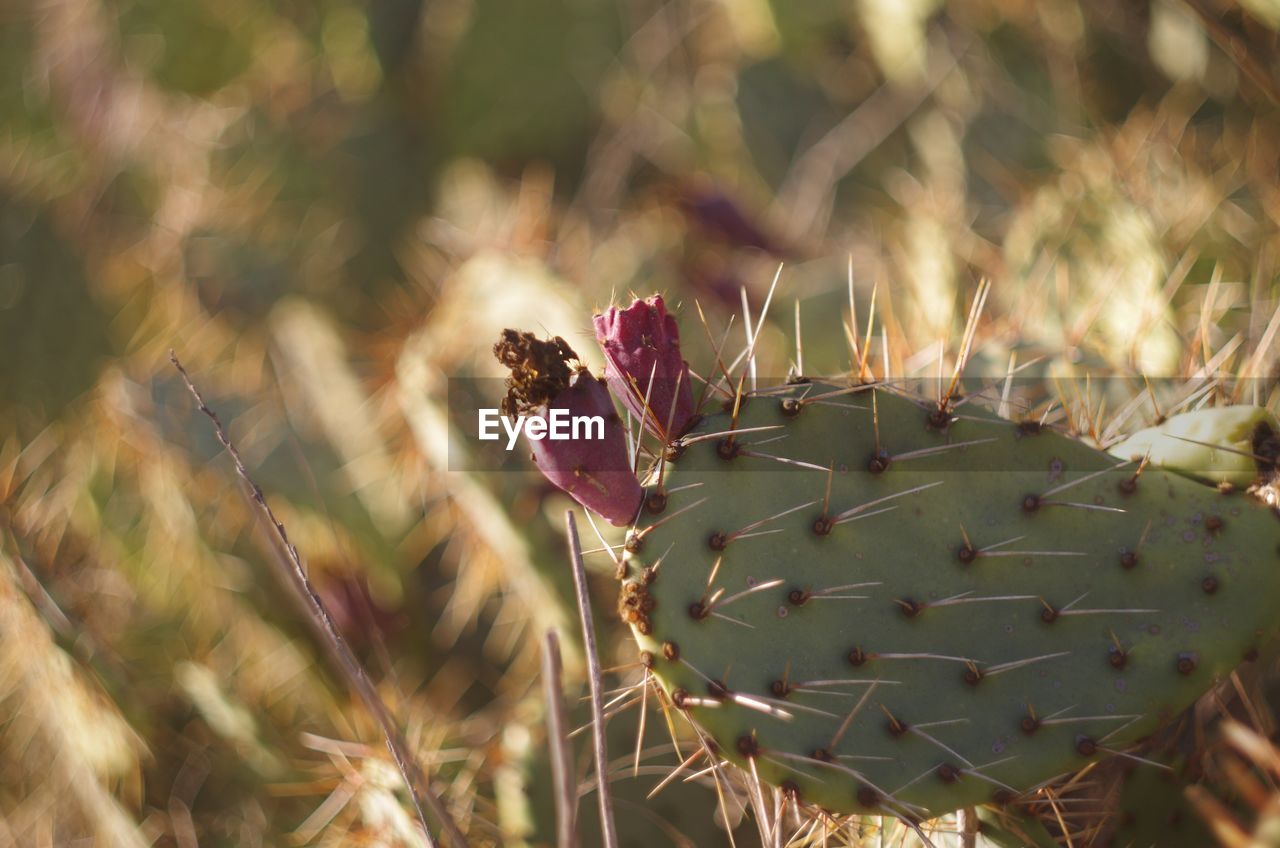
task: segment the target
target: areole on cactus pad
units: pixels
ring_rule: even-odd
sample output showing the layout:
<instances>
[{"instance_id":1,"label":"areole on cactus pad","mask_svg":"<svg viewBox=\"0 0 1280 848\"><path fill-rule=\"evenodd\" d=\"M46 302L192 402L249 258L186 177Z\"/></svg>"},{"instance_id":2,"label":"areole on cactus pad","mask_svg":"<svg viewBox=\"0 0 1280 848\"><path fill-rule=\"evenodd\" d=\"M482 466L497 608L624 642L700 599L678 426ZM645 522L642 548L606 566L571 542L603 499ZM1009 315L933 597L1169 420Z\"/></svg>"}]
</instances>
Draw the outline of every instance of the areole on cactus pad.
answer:
<instances>
[{"instance_id":1,"label":"areole on cactus pad","mask_svg":"<svg viewBox=\"0 0 1280 848\"><path fill-rule=\"evenodd\" d=\"M1240 486L1210 486L1147 459L1165 439L1181 439L1176 417L1145 441L1141 456L1112 456L1037 423L1008 421L973 404L948 410L888 384L835 385L805 381L742 395L703 417L667 446L660 481L654 476L626 544L619 606L655 679L719 753L805 802L838 812L886 812L917 820L970 805L1007 801L1133 743L1182 710L1280 630L1280 521L1272 508ZM1253 440L1275 422L1264 413L1245 415ZM1197 441L1214 443L1213 427L1198 421ZM1240 413L1230 414L1231 444L1239 440Z\"/></svg>"}]
</instances>

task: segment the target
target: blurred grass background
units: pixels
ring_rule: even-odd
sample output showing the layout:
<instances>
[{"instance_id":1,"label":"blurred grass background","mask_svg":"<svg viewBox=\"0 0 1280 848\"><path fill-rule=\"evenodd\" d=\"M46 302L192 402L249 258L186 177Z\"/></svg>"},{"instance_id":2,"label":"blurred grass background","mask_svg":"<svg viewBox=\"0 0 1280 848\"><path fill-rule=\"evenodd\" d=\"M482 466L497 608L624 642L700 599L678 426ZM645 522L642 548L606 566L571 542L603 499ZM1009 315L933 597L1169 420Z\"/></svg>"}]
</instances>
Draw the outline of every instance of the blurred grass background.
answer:
<instances>
[{"instance_id":1,"label":"blurred grass background","mask_svg":"<svg viewBox=\"0 0 1280 848\"><path fill-rule=\"evenodd\" d=\"M551 839L537 671L540 633L564 629L573 692L582 684L558 518L567 502L532 476L448 471L465 446L447 403L449 377L498 377L489 349L505 325L563 335L598 367L587 318L613 299L660 290L678 305L693 367L710 359L695 299L718 334L746 298L756 315L779 262L786 262L781 295L758 347L780 377L793 357L792 302L800 304L808 371L845 369L846 261L864 307L874 286L886 332L876 351L899 373L935 374L981 277L994 283L978 368L993 374L1045 352L1070 373L1189 375L1200 367L1258 378L1248 399L1273 404L1280 249L1280 7L1275 0L952 0L615 0L221 0L12 0L0 6L0 845L178 845L420 844L376 727L326 666L288 592L273 579L273 545L166 358L175 347L225 422L307 561L314 580L476 845ZM672 758L652 720L652 766L623 805L629 845L720 842L713 792L697 784L642 801ZM608 667L635 660L612 615L602 614Z\"/></svg>"}]
</instances>

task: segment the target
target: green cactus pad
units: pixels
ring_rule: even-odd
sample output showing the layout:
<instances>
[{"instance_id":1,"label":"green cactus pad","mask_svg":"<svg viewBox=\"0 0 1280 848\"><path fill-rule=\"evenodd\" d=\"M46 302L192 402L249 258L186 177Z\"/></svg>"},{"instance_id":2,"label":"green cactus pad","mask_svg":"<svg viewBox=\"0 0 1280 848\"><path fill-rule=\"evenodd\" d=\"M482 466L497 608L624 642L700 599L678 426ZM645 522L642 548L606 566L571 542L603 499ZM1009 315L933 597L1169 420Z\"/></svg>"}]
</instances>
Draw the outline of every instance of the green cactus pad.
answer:
<instances>
[{"instance_id":1,"label":"green cactus pad","mask_svg":"<svg viewBox=\"0 0 1280 848\"><path fill-rule=\"evenodd\" d=\"M837 812L883 811L916 819L1023 793L1144 736L1181 710L1280 628L1275 606L1280 594L1280 519L1245 492L1219 490L1163 469L1118 459L1034 423L1009 422L968 403L941 415L933 404L881 386L848 388L809 383L746 398L734 426L730 409L706 416L668 457L661 490L651 484L645 513L628 539L620 608L661 685L728 758L811 803Z\"/></svg>"}]
</instances>

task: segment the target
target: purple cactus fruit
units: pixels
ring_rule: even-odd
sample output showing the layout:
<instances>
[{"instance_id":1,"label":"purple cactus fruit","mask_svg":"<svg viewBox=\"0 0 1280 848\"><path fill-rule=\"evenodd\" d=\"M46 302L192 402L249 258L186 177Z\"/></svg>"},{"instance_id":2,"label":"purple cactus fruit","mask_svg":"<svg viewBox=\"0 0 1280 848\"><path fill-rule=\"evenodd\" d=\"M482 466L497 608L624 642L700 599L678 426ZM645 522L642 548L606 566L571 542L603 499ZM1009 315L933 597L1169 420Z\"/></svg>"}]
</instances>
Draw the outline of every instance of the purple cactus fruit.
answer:
<instances>
[{"instance_id":1,"label":"purple cactus fruit","mask_svg":"<svg viewBox=\"0 0 1280 848\"><path fill-rule=\"evenodd\" d=\"M643 420L645 428L666 443L686 431L695 414L689 369L680 352L678 328L673 317L667 313L661 296L655 295L643 300L637 300L625 310L613 307L593 319L596 335L606 356L605 376L611 389L637 419Z\"/></svg>"},{"instance_id":2,"label":"purple cactus fruit","mask_svg":"<svg viewBox=\"0 0 1280 848\"><path fill-rule=\"evenodd\" d=\"M604 382L591 374L561 337L542 341L530 333L506 329L493 349L498 359L511 370L501 411L505 415L526 417L525 430L535 463L545 477L577 501L618 526L631 524L638 512L643 491L630 465L623 426Z\"/></svg>"}]
</instances>

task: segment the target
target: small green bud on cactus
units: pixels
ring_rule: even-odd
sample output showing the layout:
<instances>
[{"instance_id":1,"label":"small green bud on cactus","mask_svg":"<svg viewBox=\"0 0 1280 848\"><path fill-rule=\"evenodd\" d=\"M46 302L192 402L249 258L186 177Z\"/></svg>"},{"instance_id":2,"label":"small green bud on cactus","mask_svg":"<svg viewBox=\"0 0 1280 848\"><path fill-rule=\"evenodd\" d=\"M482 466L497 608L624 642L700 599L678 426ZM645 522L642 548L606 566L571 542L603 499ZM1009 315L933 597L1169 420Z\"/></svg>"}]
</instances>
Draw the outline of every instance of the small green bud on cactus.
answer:
<instances>
[{"instance_id":1,"label":"small green bud on cactus","mask_svg":"<svg viewBox=\"0 0 1280 848\"><path fill-rule=\"evenodd\" d=\"M1209 482L1247 486L1261 475L1274 471L1280 447L1280 422L1266 409L1253 406L1232 406L1198 410L1177 415L1155 426L1140 430L1108 450L1112 455L1123 458L1141 460Z\"/></svg>"}]
</instances>

